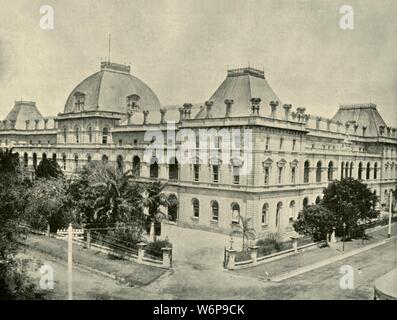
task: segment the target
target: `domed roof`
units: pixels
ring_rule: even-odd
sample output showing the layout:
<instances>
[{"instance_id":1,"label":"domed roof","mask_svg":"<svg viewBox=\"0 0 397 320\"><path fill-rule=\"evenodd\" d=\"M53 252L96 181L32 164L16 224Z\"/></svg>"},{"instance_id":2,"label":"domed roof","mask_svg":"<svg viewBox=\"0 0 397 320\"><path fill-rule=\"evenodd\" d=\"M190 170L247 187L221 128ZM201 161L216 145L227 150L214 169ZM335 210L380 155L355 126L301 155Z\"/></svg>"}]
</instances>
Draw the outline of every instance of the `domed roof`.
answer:
<instances>
[{"instance_id":1,"label":"domed roof","mask_svg":"<svg viewBox=\"0 0 397 320\"><path fill-rule=\"evenodd\" d=\"M137 110L159 111L161 107L158 97L144 82L130 74L130 67L124 65L108 62L101 62L101 70L82 81L71 93L68 98L64 109L64 113L69 113L77 111L91 111L96 110L122 113L126 113L128 108Z\"/></svg>"},{"instance_id":2,"label":"domed roof","mask_svg":"<svg viewBox=\"0 0 397 320\"><path fill-rule=\"evenodd\" d=\"M276 101L280 102L280 100L268 83L265 78L264 72L250 67L228 70L227 77L215 92L209 100L213 102L212 110L211 113L213 118L225 118L226 110L225 99L233 100L233 104L231 110L230 117L248 116L252 114L251 107L251 98L261 98L259 115L264 116L270 116L271 113L269 103L272 101ZM204 109L197 114L196 119L205 118L206 114Z\"/></svg>"}]
</instances>

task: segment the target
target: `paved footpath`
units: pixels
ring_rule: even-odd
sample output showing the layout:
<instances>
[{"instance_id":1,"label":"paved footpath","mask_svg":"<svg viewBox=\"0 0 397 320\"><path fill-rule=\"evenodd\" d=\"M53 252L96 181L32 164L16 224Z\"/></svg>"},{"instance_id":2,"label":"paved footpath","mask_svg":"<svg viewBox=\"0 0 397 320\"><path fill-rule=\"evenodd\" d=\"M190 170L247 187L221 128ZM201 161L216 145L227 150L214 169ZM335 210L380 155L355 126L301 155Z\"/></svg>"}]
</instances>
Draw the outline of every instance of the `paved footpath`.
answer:
<instances>
[{"instance_id":1,"label":"paved footpath","mask_svg":"<svg viewBox=\"0 0 397 320\"><path fill-rule=\"evenodd\" d=\"M315 269L351 256L380 245L382 241L387 239L388 228L385 226L368 233L369 239L363 243L361 239L346 242L343 251L343 242L339 242L331 245L331 247L319 248L310 249L292 256L285 257L285 258L246 269L236 270L237 274L252 276L264 280L281 281L289 278ZM397 224L392 224L392 236L397 236Z\"/></svg>"}]
</instances>

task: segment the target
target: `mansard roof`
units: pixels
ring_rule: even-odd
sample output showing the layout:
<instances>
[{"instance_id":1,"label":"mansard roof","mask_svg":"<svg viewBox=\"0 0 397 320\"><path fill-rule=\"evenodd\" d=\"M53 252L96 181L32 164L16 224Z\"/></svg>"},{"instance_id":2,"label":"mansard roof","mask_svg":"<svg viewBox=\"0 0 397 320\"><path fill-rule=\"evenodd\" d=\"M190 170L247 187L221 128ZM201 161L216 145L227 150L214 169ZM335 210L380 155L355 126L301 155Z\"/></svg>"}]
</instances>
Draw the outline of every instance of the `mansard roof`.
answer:
<instances>
[{"instance_id":1,"label":"mansard roof","mask_svg":"<svg viewBox=\"0 0 397 320\"><path fill-rule=\"evenodd\" d=\"M14 106L8 114L5 119L8 123L8 128L14 127L15 129L24 130L26 129L26 121L29 121L30 125L34 126L35 121L37 120L41 122L44 119L37 107L35 102L31 101L16 101ZM14 123L14 125L11 124Z\"/></svg>"},{"instance_id":2,"label":"mansard roof","mask_svg":"<svg viewBox=\"0 0 397 320\"><path fill-rule=\"evenodd\" d=\"M211 118L223 118L226 114L226 109L225 100L233 100L229 116L232 117L248 116L252 114L251 103L251 98L260 98L260 105L259 116L270 116L271 110L269 103L272 101L278 101L281 105L280 100L268 83L265 78L264 72L250 67L237 69L228 70L226 78L211 97L209 100L213 102L211 110ZM196 118L201 119L206 117L206 110L204 109L197 114Z\"/></svg>"},{"instance_id":3,"label":"mansard roof","mask_svg":"<svg viewBox=\"0 0 397 320\"><path fill-rule=\"evenodd\" d=\"M335 116L333 117L332 121L339 121L344 124L349 121L355 122L361 127L366 127L366 136L376 136L380 135L380 127L387 127L386 123L378 112L376 104L372 103L367 104L358 104L340 105L339 109Z\"/></svg>"}]
</instances>

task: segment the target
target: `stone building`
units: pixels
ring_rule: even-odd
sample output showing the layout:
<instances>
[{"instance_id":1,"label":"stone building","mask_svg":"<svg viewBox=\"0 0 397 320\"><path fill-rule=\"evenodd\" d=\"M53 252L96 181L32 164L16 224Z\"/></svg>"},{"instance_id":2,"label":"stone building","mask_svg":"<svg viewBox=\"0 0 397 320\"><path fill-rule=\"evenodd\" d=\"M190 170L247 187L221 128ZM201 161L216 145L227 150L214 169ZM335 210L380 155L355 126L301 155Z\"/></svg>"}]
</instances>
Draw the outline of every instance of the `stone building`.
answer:
<instances>
[{"instance_id":1,"label":"stone building","mask_svg":"<svg viewBox=\"0 0 397 320\"><path fill-rule=\"evenodd\" d=\"M133 169L141 180L162 179L168 181L166 191L176 204L168 208L169 220L180 225L228 233L241 215L250 217L258 234L269 232L288 232L301 209L306 205L320 201L323 189L331 181L349 176L363 180L379 197L381 204L387 205L389 192L397 185L397 130L387 126L373 103L348 105L341 105L335 117L327 118L307 114L304 108L282 103L265 78L264 72L250 67L228 70L226 78L209 99L201 104L184 103L180 106L162 106L154 92L143 82L132 75L129 66L102 61L100 71L83 80L70 94L62 112L55 117L43 117L34 102L18 101L0 125L0 147L13 147L20 155L24 165L32 171L43 157L55 158L67 175L72 175L88 161L109 161L122 170ZM190 149L182 151L183 141L177 137L181 131L193 132L196 138ZM228 135L229 135L230 159L219 156ZM190 161L181 161L184 152L197 151ZM210 133L204 138L200 137L200 130ZM160 149L165 152L162 159L156 152ZM170 128L174 128L176 135L170 135ZM249 170L241 170L249 162ZM159 140L159 132L164 134Z\"/></svg>"}]
</instances>

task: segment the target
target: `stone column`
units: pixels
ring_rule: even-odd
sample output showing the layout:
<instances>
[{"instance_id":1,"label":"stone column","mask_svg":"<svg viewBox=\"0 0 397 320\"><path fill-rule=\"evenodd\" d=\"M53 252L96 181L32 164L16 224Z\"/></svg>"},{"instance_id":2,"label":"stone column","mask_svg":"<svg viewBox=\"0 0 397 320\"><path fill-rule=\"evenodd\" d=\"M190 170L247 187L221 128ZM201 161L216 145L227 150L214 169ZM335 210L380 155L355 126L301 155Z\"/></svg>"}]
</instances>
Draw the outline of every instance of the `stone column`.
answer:
<instances>
[{"instance_id":1,"label":"stone column","mask_svg":"<svg viewBox=\"0 0 397 320\"><path fill-rule=\"evenodd\" d=\"M254 245L249 247L250 253L251 258L253 263L253 266L256 266L257 264L257 255L258 247Z\"/></svg>"},{"instance_id":2,"label":"stone column","mask_svg":"<svg viewBox=\"0 0 397 320\"><path fill-rule=\"evenodd\" d=\"M143 261L144 255L146 248L147 244L143 242L141 242L137 244L138 248L138 263L142 263Z\"/></svg>"},{"instance_id":3,"label":"stone column","mask_svg":"<svg viewBox=\"0 0 397 320\"><path fill-rule=\"evenodd\" d=\"M163 262L163 267L168 268L170 268L172 265L172 249L170 248L162 248Z\"/></svg>"},{"instance_id":4,"label":"stone column","mask_svg":"<svg viewBox=\"0 0 397 320\"><path fill-rule=\"evenodd\" d=\"M226 268L229 270L234 270L235 268L235 260L236 250L232 249L226 249L226 251L228 255L228 262Z\"/></svg>"},{"instance_id":5,"label":"stone column","mask_svg":"<svg viewBox=\"0 0 397 320\"><path fill-rule=\"evenodd\" d=\"M229 117L231 113L231 109L234 102L234 100L230 99L226 99L224 102L226 106L226 112L225 117Z\"/></svg>"}]
</instances>

